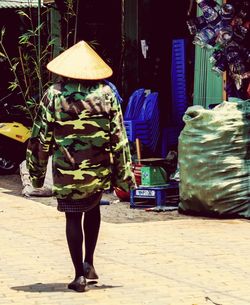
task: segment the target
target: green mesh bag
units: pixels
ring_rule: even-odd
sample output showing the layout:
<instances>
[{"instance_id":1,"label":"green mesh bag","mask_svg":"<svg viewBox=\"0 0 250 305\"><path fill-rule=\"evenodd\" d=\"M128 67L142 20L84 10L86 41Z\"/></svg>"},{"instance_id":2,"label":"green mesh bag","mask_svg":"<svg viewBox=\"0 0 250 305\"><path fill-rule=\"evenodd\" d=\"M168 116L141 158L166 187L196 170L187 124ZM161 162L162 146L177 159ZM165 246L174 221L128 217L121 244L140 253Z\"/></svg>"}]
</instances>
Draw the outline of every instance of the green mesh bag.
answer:
<instances>
[{"instance_id":1,"label":"green mesh bag","mask_svg":"<svg viewBox=\"0 0 250 305\"><path fill-rule=\"evenodd\" d=\"M186 214L195 214L207 216L224 217L250 217L250 100L245 101L231 102L223 102L211 110L205 109L201 106L193 106L188 108L183 118L185 125L179 137L179 144L178 149L180 177L180 196L179 211Z\"/></svg>"}]
</instances>

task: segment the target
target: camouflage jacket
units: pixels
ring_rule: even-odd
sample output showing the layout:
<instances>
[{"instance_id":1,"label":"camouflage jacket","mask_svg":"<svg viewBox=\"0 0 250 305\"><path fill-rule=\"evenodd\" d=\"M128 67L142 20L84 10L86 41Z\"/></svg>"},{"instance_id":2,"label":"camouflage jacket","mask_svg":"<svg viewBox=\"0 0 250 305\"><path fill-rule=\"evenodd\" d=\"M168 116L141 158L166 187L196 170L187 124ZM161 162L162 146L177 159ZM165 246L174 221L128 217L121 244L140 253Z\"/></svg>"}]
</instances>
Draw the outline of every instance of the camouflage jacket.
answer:
<instances>
[{"instance_id":1,"label":"camouflage jacket","mask_svg":"<svg viewBox=\"0 0 250 305\"><path fill-rule=\"evenodd\" d=\"M41 187L44 182L49 155L52 154L53 180L53 189L55 197L62 199L79 199L87 197L97 191L110 189L111 184L115 187L119 187L126 191L134 187L135 181L131 168L131 159L129 146L120 105L113 90L104 82L99 81L94 83L79 82L57 83L48 88L40 103L37 115L33 126L31 138L28 143L26 161L33 187Z\"/></svg>"}]
</instances>

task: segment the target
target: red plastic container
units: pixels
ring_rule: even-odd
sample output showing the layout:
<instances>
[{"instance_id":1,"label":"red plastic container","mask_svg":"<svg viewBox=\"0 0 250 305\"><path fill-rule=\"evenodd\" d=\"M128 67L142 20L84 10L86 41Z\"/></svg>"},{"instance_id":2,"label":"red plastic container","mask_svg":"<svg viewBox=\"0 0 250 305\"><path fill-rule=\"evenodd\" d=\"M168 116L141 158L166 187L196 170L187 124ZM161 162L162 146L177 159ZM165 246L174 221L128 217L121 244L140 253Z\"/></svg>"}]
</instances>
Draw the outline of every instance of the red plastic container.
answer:
<instances>
[{"instance_id":1,"label":"red plastic container","mask_svg":"<svg viewBox=\"0 0 250 305\"><path fill-rule=\"evenodd\" d=\"M142 165L140 164L132 164L132 170L135 176L135 178L137 186L141 184L141 169ZM119 188L114 188L116 196L122 201L130 201L130 192L126 192L124 191Z\"/></svg>"}]
</instances>

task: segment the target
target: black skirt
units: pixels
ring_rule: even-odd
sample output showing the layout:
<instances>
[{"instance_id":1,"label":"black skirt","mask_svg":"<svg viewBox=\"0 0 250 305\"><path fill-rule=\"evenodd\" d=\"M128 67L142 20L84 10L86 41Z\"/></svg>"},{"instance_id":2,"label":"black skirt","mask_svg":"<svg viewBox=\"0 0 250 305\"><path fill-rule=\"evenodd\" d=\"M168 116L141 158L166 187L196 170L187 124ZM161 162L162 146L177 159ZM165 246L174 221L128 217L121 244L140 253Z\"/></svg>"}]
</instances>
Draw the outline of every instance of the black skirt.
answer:
<instances>
[{"instance_id":1,"label":"black skirt","mask_svg":"<svg viewBox=\"0 0 250 305\"><path fill-rule=\"evenodd\" d=\"M76 200L62 199L57 199L58 204L57 207L58 211L63 212L80 212L80 213L89 211L90 210L100 203L100 201L102 197L102 192L98 192L86 198Z\"/></svg>"}]
</instances>

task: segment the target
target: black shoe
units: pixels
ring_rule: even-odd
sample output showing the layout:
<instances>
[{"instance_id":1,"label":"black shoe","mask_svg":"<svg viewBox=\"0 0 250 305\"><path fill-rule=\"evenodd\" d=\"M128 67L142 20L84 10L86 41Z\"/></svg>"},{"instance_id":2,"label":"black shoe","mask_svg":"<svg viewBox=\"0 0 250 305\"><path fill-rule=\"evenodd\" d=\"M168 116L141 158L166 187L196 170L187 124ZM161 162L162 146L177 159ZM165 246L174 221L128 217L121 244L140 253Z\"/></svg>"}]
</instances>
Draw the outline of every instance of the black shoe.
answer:
<instances>
[{"instance_id":1,"label":"black shoe","mask_svg":"<svg viewBox=\"0 0 250 305\"><path fill-rule=\"evenodd\" d=\"M80 276L77 278L69 284L68 285L68 289L70 289L74 290L78 292L84 292L85 290L86 284L86 280L84 276Z\"/></svg>"},{"instance_id":2,"label":"black shoe","mask_svg":"<svg viewBox=\"0 0 250 305\"><path fill-rule=\"evenodd\" d=\"M96 272L94 267L87 262L84 262L83 265L84 277L88 279L97 279L99 278Z\"/></svg>"}]
</instances>

